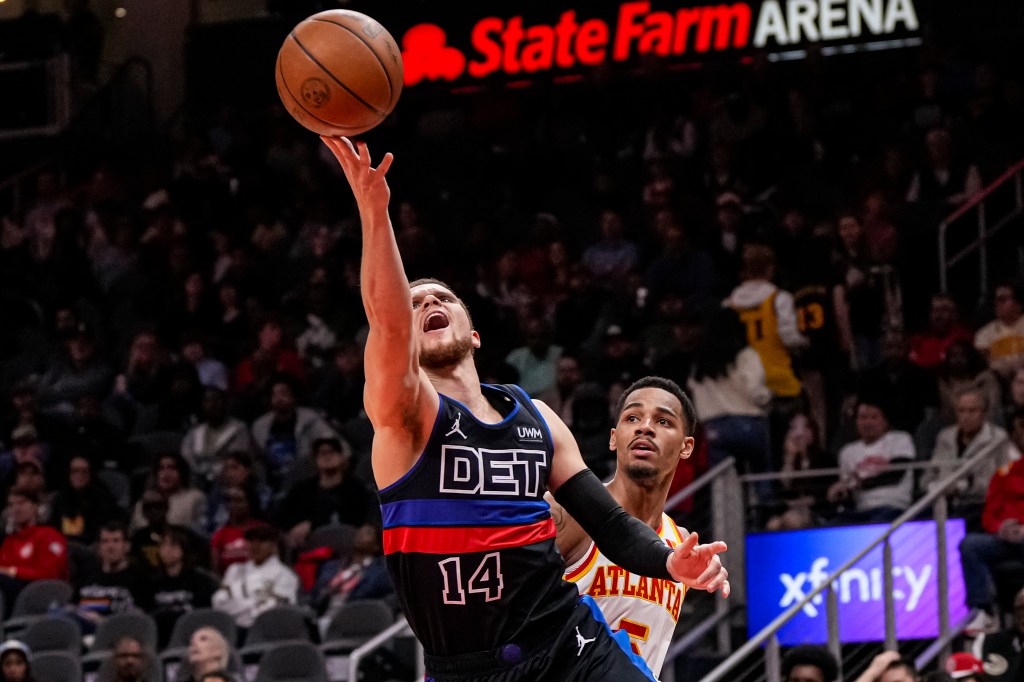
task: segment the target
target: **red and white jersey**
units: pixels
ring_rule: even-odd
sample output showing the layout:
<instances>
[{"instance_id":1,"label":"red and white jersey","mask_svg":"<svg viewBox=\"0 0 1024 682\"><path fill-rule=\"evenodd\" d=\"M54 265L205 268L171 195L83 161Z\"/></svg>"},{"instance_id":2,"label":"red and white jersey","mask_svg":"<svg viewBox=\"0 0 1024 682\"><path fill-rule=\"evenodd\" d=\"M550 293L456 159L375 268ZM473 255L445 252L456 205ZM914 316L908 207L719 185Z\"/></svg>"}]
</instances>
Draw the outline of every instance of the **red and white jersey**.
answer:
<instances>
[{"instance_id":1,"label":"red and white jersey","mask_svg":"<svg viewBox=\"0 0 1024 682\"><path fill-rule=\"evenodd\" d=\"M633 574L615 564L601 553L592 541L586 555L566 569L564 577L567 581L575 583L581 595L587 594L594 598L612 630L625 630L629 635L634 652L643 657L655 676L659 675L676 626L686 589L682 584L663 579L649 578ZM658 534L671 547L676 547L684 541L678 528L669 515L663 514Z\"/></svg>"}]
</instances>

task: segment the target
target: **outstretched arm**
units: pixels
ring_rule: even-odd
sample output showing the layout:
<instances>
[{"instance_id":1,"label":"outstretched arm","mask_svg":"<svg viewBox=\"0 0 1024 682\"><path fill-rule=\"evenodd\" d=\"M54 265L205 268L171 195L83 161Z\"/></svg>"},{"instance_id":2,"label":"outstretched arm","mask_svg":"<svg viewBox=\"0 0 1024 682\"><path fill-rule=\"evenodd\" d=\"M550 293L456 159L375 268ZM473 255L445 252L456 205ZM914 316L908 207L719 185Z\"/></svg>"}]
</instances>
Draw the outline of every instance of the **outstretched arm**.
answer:
<instances>
[{"instance_id":1,"label":"outstretched arm","mask_svg":"<svg viewBox=\"0 0 1024 682\"><path fill-rule=\"evenodd\" d=\"M320 137L338 161L352 189L358 207L362 231L361 293L370 328L365 350L366 382L364 392L364 405L380 445L374 448L374 472L381 487L402 476L427 438L437 410L439 398L419 366L413 329L413 313L408 282L397 246L388 209L390 189L385 178L394 158L389 152L376 168L372 167L369 150L364 143L353 144L346 138ZM386 457L377 457L377 451L388 453Z\"/></svg>"}]
</instances>

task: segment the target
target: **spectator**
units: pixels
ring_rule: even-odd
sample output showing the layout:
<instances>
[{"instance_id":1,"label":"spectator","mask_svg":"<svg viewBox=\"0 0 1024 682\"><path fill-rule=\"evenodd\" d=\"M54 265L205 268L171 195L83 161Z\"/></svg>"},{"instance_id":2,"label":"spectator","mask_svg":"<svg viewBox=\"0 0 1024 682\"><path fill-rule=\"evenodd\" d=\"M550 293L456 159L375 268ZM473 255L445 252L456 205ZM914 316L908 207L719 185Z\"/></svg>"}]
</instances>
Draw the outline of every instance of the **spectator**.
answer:
<instances>
[{"instance_id":1,"label":"spectator","mask_svg":"<svg viewBox=\"0 0 1024 682\"><path fill-rule=\"evenodd\" d=\"M224 454L230 452L252 451L253 447L249 432L245 423L229 415L227 408L227 396L223 390L208 386L204 393L202 405L202 421L187 432L182 442L181 453L190 466L201 489L208 490L219 476Z\"/></svg>"},{"instance_id":2,"label":"spectator","mask_svg":"<svg viewBox=\"0 0 1024 682\"><path fill-rule=\"evenodd\" d=\"M709 445L709 464L713 467L732 455L741 469L754 473L764 473L774 470L771 458L768 419L766 409L773 395L766 384L765 370L758 352L748 344L747 331L736 312L731 307L711 312L694 357L693 368L688 385ZM757 489L762 497L770 495L771 486L762 485Z\"/></svg>"},{"instance_id":3,"label":"spectator","mask_svg":"<svg viewBox=\"0 0 1024 682\"><path fill-rule=\"evenodd\" d=\"M37 495L40 501L38 512L39 519L46 520L50 519L51 495L46 492L46 477L40 462L28 459L17 464L15 468L15 474L10 489L19 488ZM3 516L5 524L9 525L11 521L6 511Z\"/></svg>"},{"instance_id":4,"label":"spectator","mask_svg":"<svg viewBox=\"0 0 1024 682\"><path fill-rule=\"evenodd\" d=\"M968 518L968 528L976 527L979 522L989 484L995 471L1010 461L1010 446L1006 431L987 420L988 406L988 396L979 389L968 387L959 391L955 397L956 424L945 428L939 434L931 459L933 464L947 464L945 468L926 471L921 480L922 489L926 489L932 483L949 476L957 466L984 450L995 448L990 457L986 458L957 482L952 491L956 496L953 506L953 513Z\"/></svg>"},{"instance_id":5,"label":"spectator","mask_svg":"<svg viewBox=\"0 0 1024 682\"><path fill-rule=\"evenodd\" d=\"M18 465L27 462L31 462L40 465L48 460L48 451L39 439L38 433L33 425L22 425L15 428L11 435L11 450L0 456L0 483L5 483L12 478Z\"/></svg>"},{"instance_id":6,"label":"spectator","mask_svg":"<svg viewBox=\"0 0 1024 682\"><path fill-rule=\"evenodd\" d=\"M54 449L75 452L87 457L94 467L107 467L116 468L124 465L124 436L121 429L103 408L103 395L87 393L75 399L72 411L54 444ZM134 424L141 431L143 424L141 419Z\"/></svg>"},{"instance_id":7,"label":"spectator","mask_svg":"<svg viewBox=\"0 0 1024 682\"><path fill-rule=\"evenodd\" d=\"M986 420L995 422L1000 416L998 408L1001 396L999 380L994 372L988 368L980 352L968 341L956 341L947 348L945 361L939 367L939 380L938 384L942 421L946 424L954 423L956 416L955 398L961 390L974 389L983 394L987 405Z\"/></svg>"},{"instance_id":8,"label":"spectator","mask_svg":"<svg viewBox=\"0 0 1024 682\"><path fill-rule=\"evenodd\" d=\"M653 299L658 299L670 292L682 296L688 305L698 306L712 300L717 287L717 276L712 258L707 252L694 247L685 231L674 217L670 217L664 230L659 233L659 242L656 248L657 255L652 259L644 274L646 284Z\"/></svg>"},{"instance_id":9,"label":"spectator","mask_svg":"<svg viewBox=\"0 0 1024 682\"><path fill-rule=\"evenodd\" d=\"M1024 366L1014 372L1007 391L1007 398L1005 407L1003 411L1003 419L1000 423L1009 424L1013 414L1024 408Z\"/></svg>"},{"instance_id":10,"label":"spectator","mask_svg":"<svg viewBox=\"0 0 1024 682\"><path fill-rule=\"evenodd\" d=\"M332 428L315 412L311 409L297 405L295 390L291 381L284 377L278 377L270 386L270 411L258 418L252 425L252 435L256 446L262 452L269 482L277 489L292 478L294 470L313 454L313 444L316 439L337 437ZM297 473L303 473L300 466Z\"/></svg>"},{"instance_id":11,"label":"spectator","mask_svg":"<svg viewBox=\"0 0 1024 682\"><path fill-rule=\"evenodd\" d=\"M82 456L75 456L69 461L67 481L64 488L55 495L51 501L49 515L49 524L59 530L71 541L90 544L96 540L100 529L103 525L120 517L122 513L106 485L95 478L90 460Z\"/></svg>"},{"instance_id":12,"label":"spectator","mask_svg":"<svg viewBox=\"0 0 1024 682\"><path fill-rule=\"evenodd\" d=\"M363 362L363 349L358 343L351 341L343 341L338 344L333 353L333 361L319 371L313 382L316 388L312 400L312 407L328 416L337 423L342 423L357 415L362 408L362 394L365 381Z\"/></svg>"},{"instance_id":13,"label":"spectator","mask_svg":"<svg viewBox=\"0 0 1024 682\"><path fill-rule=\"evenodd\" d=\"M886 396L891 426L895 429L914 433L928 414L934 414L939 402L935 379L929 372L911 363L905 334L899 329L893 328L886 331L881 348L881 363L869 370L863 372L859 382L858 393Z\"/></svg>"},{"instance_id":14,"label":"spectator","mask_svg":"<svg viewBox=\"0 0 1024 682\"><path fill-rule=\"evenodd\" d=\"M231 646L217 629L210 627L201 627L192 634L188 649L188 665L190 676L182 682L201 682L208 679L207 675L219 673L227 668L231 653Z\"/></svg>"},{"instance_id":15,"label":"spectator","mask_svg":"<svg viewBox=\"0 0 1024 682\"><path fill-rule=\"evenodd\" d=\"M158 549L160 569L153 583L153 609L151 613L158 626L159 640L162 646L166 645L175 623L180 616L195 609L210 607L212 598L217 588L217 581L207 573L197 570L189 536L183 530L171 527L163 535Z\"/></svg>"},{"instance_id":16,"label":"spectator","mask_svg":"<svg viewBox=\"0 0 1024 682\"><path fill-rule=\"evenodd\" d=\"M971 650L973 655L982 661L990 682L1014 682L1017 678L1018 672L1024 664L1024 655L1020 652L1024 651L1024 588L1015 595L1013 603L1012 623L1010 627L992 634L981 633L975 639Z\"/></svg>"},{"instance_id":17,"label":"spectator","mask_svg":"<svg viewBox=\"0 0 1024 682\"><path fill-rule=\"evenodd\" d=\"M953 298L946 294L936 294L932 296L927 330L910 337L910 361L924 369L935 370L946 360L947 349L956 341L972 341L972 335L969 329L960 323L958 308Z\"/></svg>"},{"instance_id":18,"label":"spectator","mask_svg":"<svg viewBox=\"0 0 1024 682\"><path fill-rule=\"evenodd\" d=\"M242 361L235 370L235 386L237 390L244 391L252 385L264 386L266 381L270 379L276 374L283 374L298 382L305 379L305 369L297 353L284 345L284 332L281 321L276 317L270 317L258 328L257 347L253 354Z\"/></svg>"},{"instance_id":19,"label":"spectator","mask_svg":"<svg viewBox=\"0 0 1024 682\"><path fill-rule=\"evenodd\" d=\"M582 263L595 278L609 285L619 280L635 269L638 263L639 251L635 243L624 237L624 229L622 216L614 210L603 210L600 216L600 239L583 251Z\"/></svg>"},{"instance_id":20,"label":"spectator","mask_svg":"<svg viewBox=\"0 0 1024 682\"><path fill-rule=\"evenodd\" d=\"M126 526L120 522L113 522L105 525L99 532L98 553L100 561L99 568L76 584L74 600L77 604L77 614L93 626L109 615L124 613L137 609L149 612L153 607L153 597L152 586L147 571L130 560L130 546Z\"/></svg>"},{"instance_id":21,"label":"spectator","mask_svg":"<svg viewBox=\"0 0 1024 682\"><path fill-rule=\"evenodd\" d=\"M204 674L201 678L199 682L237 682L235 677L225 670L215 670L215 671Z\"/></svg>"},{"instance_id":22,"label":"spectator","mask_svg":"<svg viewBox=\"0 0 1024 682\"><path fill-rule=\"evenodd\" d=\"M999 469L993 476L989 485L981 520L982 532L969 532L960 543L960 551L966 590L966 602L975 612L964 631L970 635L995 632L999 625L992 614L995 592L991 570L998 563L1012 559L1024 560L1024 459L1020 459ZM1019 448L1024 445L1024 413L1017 413L1012 419L1012 441Z\"/></svg>"},{"instance_id":23,"label":"spectator","mask_svg":"<svg viewBox=\"0 0 1024 682\"><path fill-rule=\"evenodd\" d=\"M80 324L64 342L64 353L52 361L47 372L41 377L39 385L39 401L42 406L64 410L69 412L72 404L83 395L92 394L106 395L112 379L110 367L99 357L94 332L84 324Z\"/></svg>"},{"instance_id":24,"label":"spectator","mask_svg":"<svg viewBox=\"0 0 1024 682\"><path fill-rule=\"evenodd\" d=\"M786 506L766 522L766 530L794 530L818 525L823 514L822 503L826 498L826 491L818 477L788 477L784 474L829 468L830 464L822 447L820 434L817 425L809 414L797 414L791 420L784 440L780 482L782 503Z\"/></svg>"},{"instance_id":25,"label":"spectator","mask_svg":"<svg viewBox=\"0 0 1024 682\"><path fill-rule=\"evenodd\" d=\"M578 389L582 383L583 379L579 358L573 355L563 354L557 362L555 372L555 388L549 394L548 404L571 429L573 425L572 416L574 400Z\"/></svg>"},{"instance_id":26,"label":"spectator","mask_svg":"<svg viewBox=\"0 0 1024 682\"><path fill-rule=\"evenodd\" d=\"M7 494L7 518L12 530L0 545L0 590L3 594L5 607L9 613L19 592L29 582L46 579L66 579L68 575L67 541L61 533L52 528L38 525L40 497L37 491L15 487Z\"/></svg>"},{"instance_id":27,"label":"spectator","mask_svg":"<svg viewBox=\"0 0 1024 682\"><path fill-rule=\"evenodd\" d=\"M852 502L854 508L843 511L836 520L841 523L862 524L891 522L910 506L913 493L913 476L910 470L891 470L891 464L911 462L915 460L914 443L906 432L891 429L887 409L880 399L870 396L860 396L856 409L856 431L859 439L844 446L839 453L840 480L828 489L828 498L832 503Z\"/></svg>"},{"instance_id":28,"label":"spectator","mask_svg":"<svg viewBox=\"0 0 1024 682\"><path fill-rule=\"evenodd\" d=\"M246 491L247 498L256 504L250 504L250 513L255 517L262 518L270 500L270 490L258 479L252 456L247 452L226 452L223 461L223 465L216 485L208 496L208 506L206 526L208 532L212 534L216 529L228 522L229 514L225 493L229 489L238 487Z\"/></svg>"},{"instance_id":29,"label":"spectator","mask_svg":"<svg viewBox=\"0 0 1024 682\"><path fill-rule=\"evenodd\" d=\"M792 295L777 288L772 282L775 272L775 255L768 246L751 244L743 248L743 263L742 282L723 303L737 311L741 320L745 324L748 343L759 354L765 373L765 382L774 397L781 399L794 399L800 396L801 385L793 370L793 354L806 346L809 342L799 333Z\"/></svg>"},{"instance_id":30,"label":"spectator","mask_svg":"<svg viewBox=\"0 0 1024 682\"><path fill-rule=\"evenodd\" d=\"M279 525L287 530L286 545L291 548L300 548L311 530L329 524L345 524L360 526L370 521L376 508L372 493L364 487L362 483L349 475L352 455L349 443L336 437L316 439L313 444L317 475L297 482L288 492L282 503L279 518Z\"/></svg>"},{"instance_id":31,"label":"spectator","mask_svg":"<svg viewBox=\"0 0 1024 682\"><path fill-rule=\"evenodd\" d=\"M535 318L528 321L524 330L525 344L514 349L507 355L506 362L518 372L518 384L530 395L536 399L548 400L548 394L554 390L556 383L556 368L563 349L559 346L551 343L550 331L546 322L541 319Z\"/></svg>"},{"instance_id":32,"label":"spectator","mask_svg":"<svg viewBox=\"0 0 1024 682\"><path fill-rule=\"evenodd\" d=\"M855 682L917 682L920 678L913 664L909 661L901 657L898 651L884 651L874 657L868 667L857 677Z\"/></svg>"},{"instance_id":33,"label":"spectator","mask_svg":"<svg viewBox=\"0 0 1024 682\"><path fill-rule=\"evenodd\" d=\"M24 429L21 433L34 433L41 442L47 442L52 439L54 433L59 426L54 419L43 413L39 406L36 387L34 382L30 380L21 380L11 388L11 411L0 420L0 434L11 434L20 428Z\"/></svg>"},{"instance_id":34,"label":"spectator","mask_svg":"<svg viewBox=\"0 0 1024 682\"><path fill-rule=\"evenodd\" d=\"M255 505L258 510L258 501L252 488L248 492L240 487L233 487L225 490L223 497L229 514L227 522L214 532L210 541L212 568L215 573L222 575L231 564L243 562L249 559L248 544L244 536L246 530L261 524L251 513Z\"/></svg>"},{"instance_id":35,"label":"spectator","mask_svg":"<svg viewBox=\"0 0 1024 682\"><path fill-rule=\"evenodd\" d=\"M0 645L0 682L36 682L36 678L31 673L31 666L30 662L32 655L28 646L17 640L10 639Z\"/></svg>"},{"instance_id":36,"label":"spectator","mask_svg":"<svg viewBox=\"0 0 1024 682\"><path fill-rule=\"evenodd\" d=\"M355 535L351 557L337 559L324 565L317 583L327 583L317 593L328 602L324 615L320 620L321 625L328 625L335 614L346 602L367 599L383 599L394 594L395 590L387 570L382 547L382 532L380 528L372 525L366 525L359 528Z\"/></svg>"},{"instance_id":37,"label":"spectator","mask_svg":"<svg viewBox=\"0 0 1024 682\"><path fill-rule=\"evenodd\" d=\"M110 677L106 678L100 677L98 682L159 682L159 680L150 678L147 673L151 665L151 653L146 650L140 640L130 635L119 637L114 646L112 656L114 663Z\"/></svg>"},{"instance_id":38,"label":"spectator","mask_svg":"<svg viewBox=\"0 0 1024 682\"><path fill-rule=\"evenodd\" d=\"M946 128L934 128L927 133L925 140L925 163L912 178L906 199L908 203L923 203L929 205L936 205L941 210L950 210L949 207L962 203L980 192L982 188L980 173L975 165L954 157L952 136Z\"/></svg>"},{"instance_id":39,"label":"spectator","mask_svg":"<svg viewBox=\"0 0 1024 682\"><path fill-rule=\"evenodd\" d=\"M200 383L204 387L227 391L229 387L228 371L223 362L207 355L207 344L205 336L199 332L188 332L183 335L180 355L184 361L190 364L194 367Z\"/></svg>"},{"instance_id":40,"label":"spectator","mask_svg":"<svg viewBox=\"0 0 1024 682\"><path fill-rule=\"evenodd\" d=\"M138 405L145 406L156 405L169 390L170 382L170 357L153 332L141 332L134 337L129 352L125 369L115 382L115 392L125 396Z\"/></svg>"},{"instance_id":41,"label":"spectator","mask_svg":"<svg viewBox=\"0 0 1024 682\"><path fill-rule=\"evenodd\" d=\"M279 534L274 527L265 524L246 531L245 537L249 544L250 559L246 562L233 564L226 572L221 587L213 597L213 605L233 616L240 628L249 628L260 613L279 605L296 603L299 583L296 574L278 559Z\"/></svg>"},{"instance_id":42,"label":"spectator","mask_svg":"<svg viewBox=\"0 0 1024 682\"><path fill-rule=\"evenodd\" d=\"M782 659L781 670L781 677L784 682L836 682L838 675L838 664L825 647L806 645L801 645L791 648Z\"/></svg>"},{"instance_id":43,"label":"spectator","mask_svg":"<svg viewBox=\"0 0 1024 682\"><path fill-rule=\"evenodd\" d=\"M1024 365L1024 309L1020 287L1015 284L1005 283L996 287L994 297L995 319L981 328L977 333L974 340L975 345L985 356L990 367L1005 379L1009 378L1016 369Z\"/></svg>"},{"instance_id":44,"label":"spectator","mask_svg":"<svg viewBox=\"0 0 1024 682\"><path fill-rule=\"evenodd\" d=\"M166 518L168 523L188 528L198 532L203 532L206 516L206 499L202 492L191 487L191 476L188 464L180 454L165 454L158 457L154 464L148 488L157 492L166 499L168 507ZM132 519L132 527L138 529L146 525L146 518L143 512L143 503L141 499L135 508Z\"/></svg>"}]
</instances>

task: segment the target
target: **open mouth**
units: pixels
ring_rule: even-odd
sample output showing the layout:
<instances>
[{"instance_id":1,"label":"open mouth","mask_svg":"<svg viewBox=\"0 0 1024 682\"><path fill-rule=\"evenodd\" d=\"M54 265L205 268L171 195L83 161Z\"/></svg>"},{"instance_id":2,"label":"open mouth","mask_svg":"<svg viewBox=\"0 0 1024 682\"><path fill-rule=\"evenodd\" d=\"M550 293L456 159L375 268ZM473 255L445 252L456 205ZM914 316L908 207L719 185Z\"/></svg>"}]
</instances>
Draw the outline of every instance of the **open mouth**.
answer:
<instances>
[{"instance_id":1,"label":"open mouth","mask_svg":"<svg viewBox=\"0 0 1024 682\"><path fill-rule=\"evenodd\" d=\"M657 450L653 443L643 439L639 439L630 444L630 450L635 453L642 454L648 453L651 454L655 454Z\"/></svg>"},{"instance_id":2,"label":"open mouth","mask_svg":"<svg viewBox=\"0 0 1024 682\"><path fill-rule=\"evenodd\" d=\"M433 312L428 316L424 322L423 329L425 332L429 332L447 328L450 323L446 315L440 312Z\"/></svg>"}]
</instances>

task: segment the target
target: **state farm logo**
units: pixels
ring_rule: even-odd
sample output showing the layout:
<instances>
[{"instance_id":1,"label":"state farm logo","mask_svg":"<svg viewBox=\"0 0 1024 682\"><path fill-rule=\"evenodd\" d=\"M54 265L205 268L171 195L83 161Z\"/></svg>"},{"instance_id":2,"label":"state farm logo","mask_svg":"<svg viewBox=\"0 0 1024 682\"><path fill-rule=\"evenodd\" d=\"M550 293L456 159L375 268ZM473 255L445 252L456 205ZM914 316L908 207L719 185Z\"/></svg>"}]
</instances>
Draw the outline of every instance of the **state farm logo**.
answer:
<instances>
[{"instance_id":1,"label":"state farm logo","mask_svg":"<svg viewBox=\"0 0 1024 682\"><path fill-rule=\"evenodd\" d=\"M676 57L691 53L721 52L749 47L766 48L792 46L809 42L856 39L891 34L898 30L917 31L919 24L913 0L764 0L651 11L651 2L638 0L621 4L615 17L580 19L575 10L564 10L555 23L526 25L522 16L482 18L471 27L468 38L469 52L450 44L445 28L431 23L415 24L401 39L407 87L425 81L454 81L466 76L477 80L495 73L517 75L598 65L608 61L623 62L641 55Z\"/></svg>"}]
</instances>

